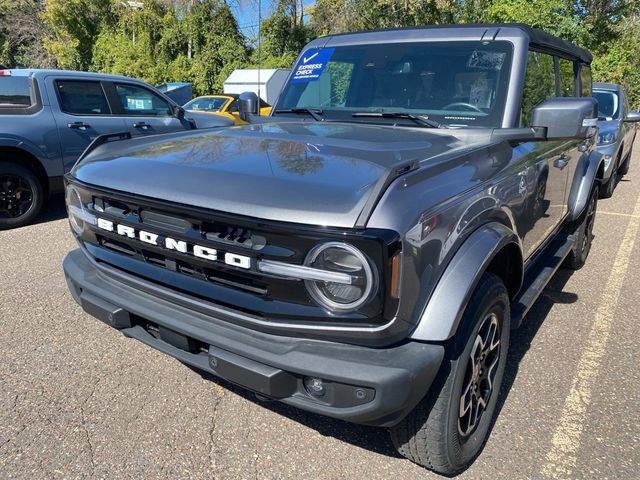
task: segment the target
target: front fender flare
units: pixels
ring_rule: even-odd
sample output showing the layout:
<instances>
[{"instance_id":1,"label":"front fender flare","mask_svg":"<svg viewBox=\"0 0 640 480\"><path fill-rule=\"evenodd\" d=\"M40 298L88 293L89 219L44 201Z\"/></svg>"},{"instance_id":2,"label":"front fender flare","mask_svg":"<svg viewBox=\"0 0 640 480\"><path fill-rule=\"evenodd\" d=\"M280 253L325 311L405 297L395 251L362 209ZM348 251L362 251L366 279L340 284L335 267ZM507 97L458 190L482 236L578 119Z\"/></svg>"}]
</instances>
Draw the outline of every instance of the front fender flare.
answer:
<instances>
[{"instance_id":1,"label":"front fender flare","mask_svg":"<svg viewBox=\"0 0 640 480\"><path fill-rule=\"evenodd\" d=\"M521 250L520 240L516 234L506 226L495 221L484 225L473 232L457 251L443 273L424 309L416 328L411 335L412 339L422 341L444 341L452 337L456 332L462 316L471 296L484 272L498 253L507 245L513 243Z\"/></svg>"},{"instance_id":2,"label":"front fender flare","mask_svg":"<svg viewBox=\"0 0 640 480\"><path fill-rule=\"evenodd\" d=\"M568 200L568 221L573 221L579 218L587 204L591 192L594 185L597 180L602 180L598 176L604 161L602 154L596 151L592 151L589 155L582 155L576 168Z\"/></svg>"}]
</instances>

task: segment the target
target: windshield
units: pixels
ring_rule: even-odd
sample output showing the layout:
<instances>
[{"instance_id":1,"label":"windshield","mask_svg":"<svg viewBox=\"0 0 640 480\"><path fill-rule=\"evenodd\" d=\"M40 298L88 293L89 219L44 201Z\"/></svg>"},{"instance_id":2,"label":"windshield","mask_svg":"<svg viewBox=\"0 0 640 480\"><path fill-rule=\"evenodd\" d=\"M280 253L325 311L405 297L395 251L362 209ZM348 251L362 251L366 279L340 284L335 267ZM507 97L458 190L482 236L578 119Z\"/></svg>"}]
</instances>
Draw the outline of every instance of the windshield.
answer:
<instances>
[{"instance_id":1,"label":"windshield","mask_svg":"<svg viewBox=\"0 0 640 480\"><path fill-rule=\"evenodd\" d=\"M187 110L204 111L208 111L215 112L220 111L229 99L222 97L207 97L203 98L197 98L190 101L182 107Z\"/></svg>"},{"instance_id":2,"label":"windshield","mask_svg":"<svg viewBox=\"0 0 640 480\"><path fill-rule=\"evenodd\" d=\"M593 97L598 101L598 116L608 119L612 119L617 118L619 109L619 99L617 93L612 91L593 91Z\"/></svg>"},{"instance_id":3,"label":"windshield","mask_svg":"<svg viewBox=\"0 0 640 480\"><path fill-rule=\"evenodd\" d=\"M305 109L321 110L325 119L356 120L352 114L367 112L397 112L426 116L442 124L465 126L501 126L509 77L512 47L509 42L458 42L391 43L312 49L305 51L298 62L278 102L276 110ZM381 121L381 117L357 117L357 121Z\"/></svg>"}]
</instances>

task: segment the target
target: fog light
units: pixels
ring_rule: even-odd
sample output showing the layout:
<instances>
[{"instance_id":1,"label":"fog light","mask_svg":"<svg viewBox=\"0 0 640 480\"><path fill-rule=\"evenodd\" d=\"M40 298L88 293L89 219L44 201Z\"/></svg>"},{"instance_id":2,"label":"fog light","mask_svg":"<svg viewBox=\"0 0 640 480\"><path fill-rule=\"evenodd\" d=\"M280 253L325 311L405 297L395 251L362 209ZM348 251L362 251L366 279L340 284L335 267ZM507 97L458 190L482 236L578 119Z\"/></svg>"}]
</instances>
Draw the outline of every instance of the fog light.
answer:
<instances>
[{"instance_id":1,"label":"fog light","mask_svg":"<svg viewBox=\"0 0 640 480\"><path fill-rule=\"evenodd\" d=\"M610 164L612 159L611 155L604 155L604 166L605 170L608 170Z\"/></svg>"},{"instance_id":2,"label":"fog light","mask_svg":"<svg viewBox=\"0 0 640 480\"><path fill-rule=\"evenodd\" d=\"M323 380L319 378L311 377L305 377L303 382L306 390L308 394L316 398L319 398L325 395L326 389Z\"/></svg>"}]
</instances>

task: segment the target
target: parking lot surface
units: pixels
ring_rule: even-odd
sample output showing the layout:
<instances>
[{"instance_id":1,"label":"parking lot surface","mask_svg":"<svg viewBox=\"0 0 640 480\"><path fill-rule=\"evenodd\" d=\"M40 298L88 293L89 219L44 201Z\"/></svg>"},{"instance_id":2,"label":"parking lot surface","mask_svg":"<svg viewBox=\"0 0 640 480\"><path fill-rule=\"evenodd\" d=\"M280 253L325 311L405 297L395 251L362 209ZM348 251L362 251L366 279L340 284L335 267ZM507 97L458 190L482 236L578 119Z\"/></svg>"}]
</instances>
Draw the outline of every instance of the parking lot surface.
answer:
<instances>
[{"instance_id":1,"label":"parking lot surface","mask_svg":"<svg viewBox=\"0 0 640 480\"><path fill-rule=\"evenodd\" d=\"M0 234L0 478L146 478L277 479L300 478L329 479L425 479L438 477L396 455L385 430L358 426L301 412L277 403L261 403L250 394L223 381L205 377L173 359L132 340L83 313L68 294L61 267L64 256L74 245L61 200L57 200L34 225ZM637 479L640 471L640 287L640 142L636 142L630 174L621 181L612 199L599 201L593 248L586 267L577 272L559 271L529 314L523 327L514 333L498 417L484 452L460 479L495 478L524 479L552 478Z\"/></svg>"}]
</instances>

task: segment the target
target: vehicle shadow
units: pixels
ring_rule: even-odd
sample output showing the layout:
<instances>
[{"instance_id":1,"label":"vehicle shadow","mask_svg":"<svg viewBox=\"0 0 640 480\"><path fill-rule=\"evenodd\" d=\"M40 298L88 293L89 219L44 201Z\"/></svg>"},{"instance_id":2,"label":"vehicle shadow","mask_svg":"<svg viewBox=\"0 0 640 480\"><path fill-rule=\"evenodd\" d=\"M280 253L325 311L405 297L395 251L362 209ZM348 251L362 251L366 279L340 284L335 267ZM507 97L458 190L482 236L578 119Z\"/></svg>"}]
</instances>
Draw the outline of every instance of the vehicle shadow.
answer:
<instances>
[{"instance_id":1,"label":"vehicle shadow","mask_svg":"<svg viewBox=\"0 0 640 480\"><path fill-rule=\"evenodd\" d=\"M260 405L275 413L282 415L317 431L323 435L332 437L369 451L395 458L401 458L393 446L386 429L353 424L303 411L276 401L265 401L257 398L255 394L211 374L189 367L206 379L214 382L247 400ZM496 412L490 429L490 433L508 397L516 378L520 363L530 348L532 342L554 304L558 303L567 304L577 302L578 296L574 293L564 292L564 287L574 271L566 269L559 269L551 280L526 317L521 327L511 333L510 348L505 369L503 384L497 401Z\"/></svg>"},{"instance_id":2,"label":"vehicle shadow","mask_svg":"<svg viewBox=\"0 0 640 480\"><path fill-rule=\"evenodd\" d=\"M62 219L67 217L67 214L65 206L64 195L60 194L58 195L54 195L47 199L44 204L41 211L35 219L29 224L34 225Z\"/></svg>"}]
</instances>

